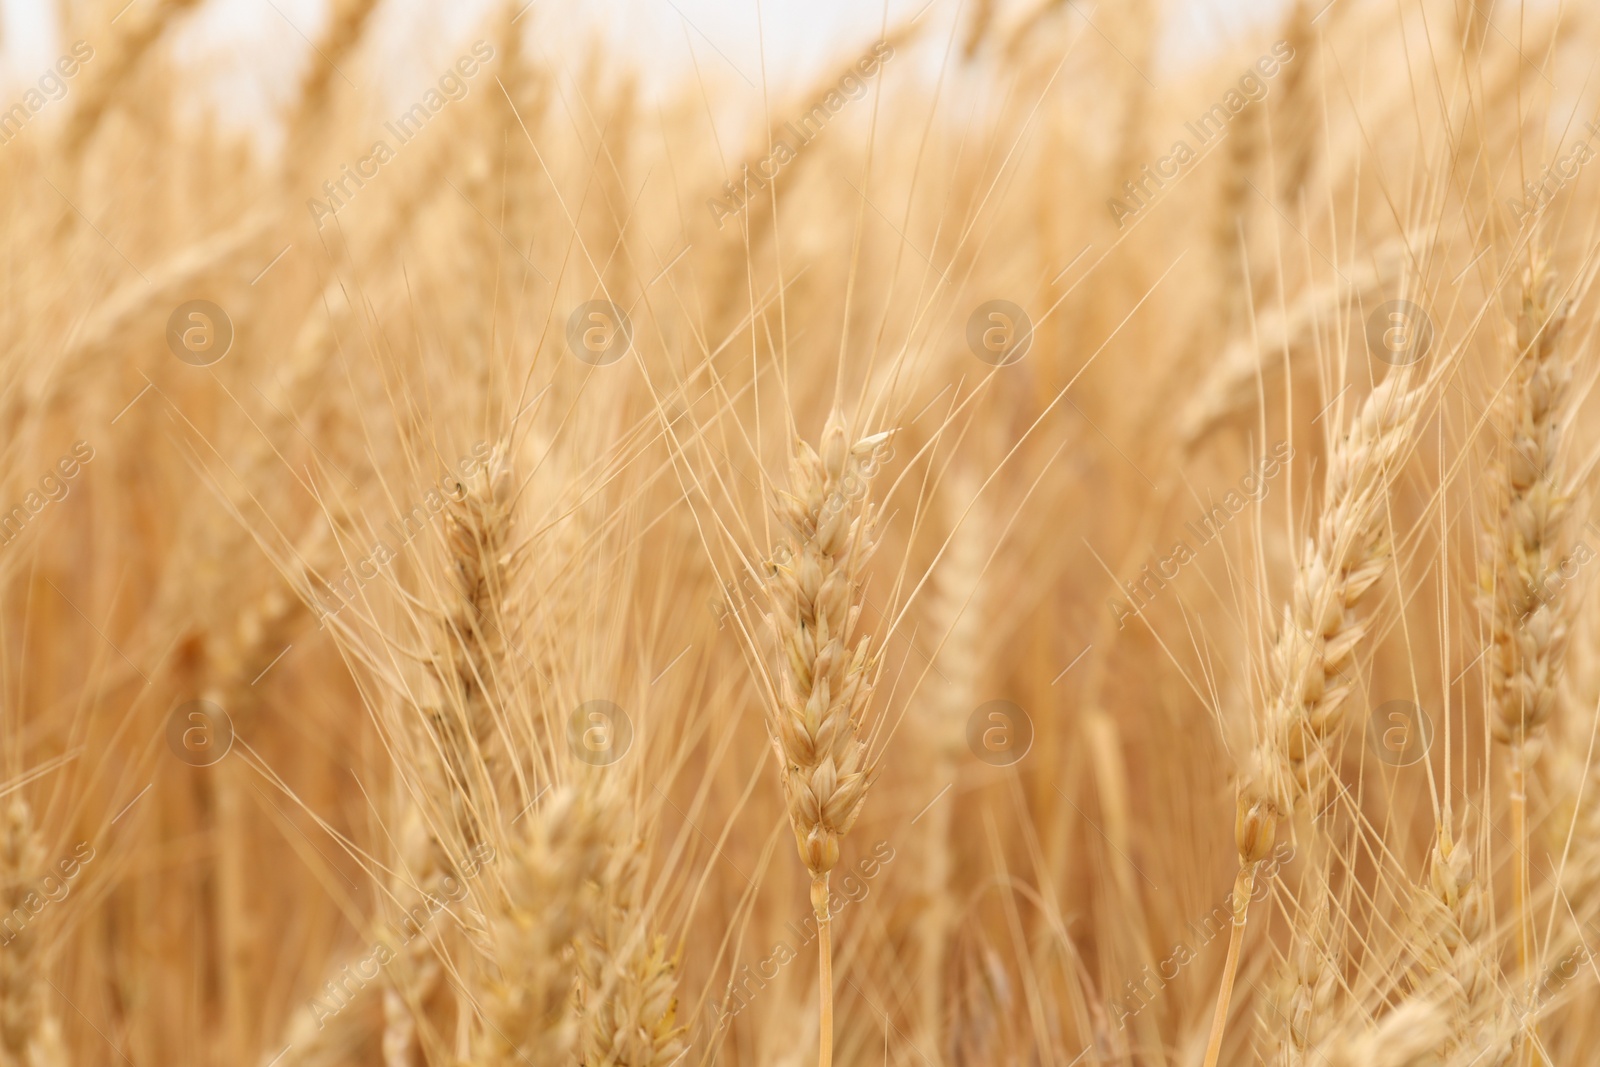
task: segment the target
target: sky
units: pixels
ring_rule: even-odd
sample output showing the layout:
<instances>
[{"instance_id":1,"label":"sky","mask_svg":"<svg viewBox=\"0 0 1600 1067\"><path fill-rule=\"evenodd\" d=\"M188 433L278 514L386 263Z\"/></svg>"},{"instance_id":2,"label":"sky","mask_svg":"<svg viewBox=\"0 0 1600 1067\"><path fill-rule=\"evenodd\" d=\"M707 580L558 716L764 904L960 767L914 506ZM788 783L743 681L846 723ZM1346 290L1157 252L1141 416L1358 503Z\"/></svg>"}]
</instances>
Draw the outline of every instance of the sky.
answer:
<instances>
[{"instance_id":1,"label":"sky","mask_svg":"<svg viewBox=\"0 0 1600 1067\"><path fill-rule=\"evenodd\" d=\"M695 76L723 79L759 107L763 80L772 96L804 84L876 35L880 24L918 13L935 23L929 30L946 31L972 0L681 0L532 0L517 18L529 26L531 47L570 69L580 66L594 41L603 41L639 70L647 93ZM292 90L327 17L327 0L204 0L179 31L179 54L198 66L192 76L218 103L222 112L247 125L277 111ZM370 54L382 58L346 73L353 86L400 100L452 59L486 25L502 0L382 0ZM1162 61L1179 63L1271 22L1286 0L1169 0ZM13 95L35 79L71 42L61 40L53 21L54 0L0 0L4 35L0 56L0 90ZM1093 28L1097 6L1090 0L1066 0L1072 14ZM133 0L120 19L155 0ZM127 0L104 0L112 14Z\"/></svg>"}]
</instances>

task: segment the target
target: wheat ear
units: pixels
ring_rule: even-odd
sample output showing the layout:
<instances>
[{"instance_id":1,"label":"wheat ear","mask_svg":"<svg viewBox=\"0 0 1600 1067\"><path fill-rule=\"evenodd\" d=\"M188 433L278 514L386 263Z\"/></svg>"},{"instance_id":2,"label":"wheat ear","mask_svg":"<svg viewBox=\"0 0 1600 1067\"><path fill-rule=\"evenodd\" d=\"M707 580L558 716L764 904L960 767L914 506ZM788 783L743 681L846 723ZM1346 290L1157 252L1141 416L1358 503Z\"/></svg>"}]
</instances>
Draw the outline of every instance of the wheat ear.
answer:
<instances>
[{"instance_id":1,"label":"wheat ear","mask_svg":"<svg viewBox=\"0 0 1600 1067\"><path fill-rule=\"evenodd\" d=\"M874 510L865 500L870 471L865 461L888 435L880 434L850 445L841 413L835 409L822 433L820 453L804 441L797 442L790 469L791 490L779 494L774 507L788 532L769 568L766 587L780 654L776 666L777 705L769 713L769 729L780 766L781 781L799 854L811 877L811 901L818 924L820 1003L820 1067L832 1063L832 967L828 884L830 872L839 860L839 840L856 821L877 768L869 755L863 725L873 688L869 638L854 640L863 604L863 567L873 549Z\"/></svg>"},{"instance_id":2,"label":"wheat ear","mask_svg":"<svg viewBox=\"0 0 1600 1067\"><path fill-rule=\"evenodd\" d=\"M0 944L0 1067L66 1067L67 1061L58 1022L46 1007L38 927L31 923L15 933L5 929L7 936ZM0 905L8 918L16 911L29 915L23 899L35 896L37 880L48 871L46 852L26 801L15 795L6 809L3 836L0 840Z\"/></svg>"},{"instance_id":3,"label":"wheat ear","mask_svg":"<svg viewBox=\"0 0 1600 1067\"><path fill-rule=\"evenodd\" d=\"M1428 999L1412 998L1382 1017L1375 1027L1363 1033L1355 1032L1354 1027L1345 1027L1313 1049L1307 1062L1329 1067L1436 1067L1440 1062L1434 1050L1448 1033L1445 1013Z\"/></svg>"},{"instance_id":4,"label":"wheat ear","mask_svg":"<svg viewBox=\"0 0 1600 1067\"><path fill-rule=\"evenodd\" d=\"M554 1064L570 1062L577 1045L577 1019L570 1002L577 973L572 947L579 933L590 926L596 906L595 881L605 863L606 826L590 797L567 786L552 791L539 807L520 817L507 851L503 895L492 924L493 956L498 973L488 979L475 997L484 1021L474 1036L471 1062L477 1067L509 1067L513 1064Z\"/></svg>"},{"instance_id":5,"label":"wheat ear","mask_svg":"<svg viewBox=\"0 0 1600 1067\"><path fill-rule=\"evenodd\" d=\"M436 656L432 667L450 696L450 707L435 720L457 789L457 820L470 844L476 841L474 823L485 816L483 809L494 801L497 775L509 770L504 765L503 710L496 693L503 680L507 650L508 600L516 586L522 557L514 540L517 483L505 444L492 447L483 463L469 478L455 482L447 495L445 530L454 605L447 619L446 655Z\"/></svg>"},{"instance_id":6,"label":"wheat ear","mask_svg":"<svg viewBox=\"0 0 1600 1067\"><path fill-rule=\"evenodd\" d=\"M1553 596L1547 583L1557 572L1571 496L1561 457L1564 408L1573 373L1560 345L1569 307L1555 303L1556 278L1542 254L1525 272L1508 401L1511 449L1495 472L1499 499L1497 520L1485 534L1485 557L1480 576L1491 644L1491 733L1509 752L1510 801L1518 850L1526 843L1526 777L1529 762L1558 699L1557 693L1573 598ZM1530 962L1527 865L1519 861L1516 880L1519 968L1526 975Z\"/></svg>"},{"instance_id":7,"label":"wheat ear","mask_svg":"<svg viewBox=\"0 0 1600 1067\"><path fill-rule=\"evenodd\" d=\"M1240 866L1233 892L1234 923L1204 1067L1214 1067L1218 1061L1255 872L1272 850L1279 822L1293 813L1297 799L1319 795L1329 769L1328 750L1341 732L1350 685L1343 676L1369 626L1353 610L1386 568L1391 551L1381 507L1409 436L1426 384L1413 386L1410 365L1393 372L1368 395L1347 434L1330 448L1321 518L1299 564L1290 605L1286 605L1269 663L1271 691L1252 764L1239 788L1235 833Z\"/></svg>"},{"instance_id":8,"label":"wheat ear","mask_svg":"<svg viewBox=\"0 0 1600 1067\"><path fill-rule=\"evenodd\" d=\"M1316 1062L1310 1057L1326 1031L1337 989L1336 960L1331 934L1330 907L1326 884L1320 876L1313 882L1315 901L1298 915L1291 945L1283 963L1282 976L1287 1010L1279 1013L1284 1022L1284 1032L1271 1063L1272 1067L1305 1067Z\"/></svg>"},{"instance_id":9,"label":"wheat ear","mask_svg":"<svg viewBox=\"0 0 1600 1067\"><path fill-rule=\"evenodd\" d=\"M580 1063L585 1067L667 1067L683 1054L685 1028L677 1023L676 958L668 954L663 936L650 937L645 897L647 858L642 841L624 839L613 847L600 883L603 896L596 908L594 929L578 942L578 997L581 1016Z\"/></svg>"},{"instance_id":10,"label":"wheat ear","mask_svg":"<svg viewBox=\"0 0 1600 1067\"><path fill-rule=\"evenodd\" d=\"M310 64L302 81L295 111L289 123L289 173L296 178L303 173L307 155L329 120L334 76L342 61L347 61L360 43L367 25L377 5L377 0L336 0L330 6L328 22L316 49L320 61Z\"/></svg>"},{"instance_id":11,"label":"wheat ear","mask_svg":"<svg viewBox=\"0 0 1600 1067\"><path fill-rule=\"evenodd\" d=\"M1464 1036L1471 1033L1491 1006L1496 993L1491 951L1484 946L1487 923L1487 907L1482 889L1475 878L1472 851L1464 842L1454 841L1447 825L1440 829L1430 868L1430 888L1441 912L1428 933L1428 945L1444 957L1433 964L1449 978L1443 985L1451 1015L1450 1037L1443 1043L1442 1051L1451 1055L1466 1047Z\"/></svg>"},{"instance_id":12,"label":"wheat ear","mask_svg":"<svg viewBox=\"0 0 1600 1067\"><path fill-rule=\"evenodd\" d=\"M518 556L513 546L515 482L505 449L497 445L469 477L452 481L447 490L444 523L448 589L442 627L428 666L441 696L436 708L420 708L439 758L420 769L424 788L448 801L453 832L468 850L485 841L485 823L494 807L494 775L498 768L497 683L502 677L506 643L503 608L514 580ZM435 954L438 934L430 930L428 937L410 940L399 955L383 990L385 1067L411 1067L416 1027L413 1011L436 987L443 973ZM402 864L426 894L435 894L445 878L458 876L447 849L428 827L409 791L401 789L397 799ZM394 879L394 893L408 892L405 879Z\"/></svg>"},{"instance_id":13,"label":"wheat ear","mask_svg":"<svg viewBox=\"0 0 1600 1067\"><path fill-rule=\"evenodd\" d=\"M66 121L59 144L63 155L70 160L76 160L113 104L131 88L128 83L140 61L178 16L196 5L200 0L160 0L138 17L116 28L105 58L98 63L92 75L78 91L77 104Z\"/></svg>"}]
</instances>

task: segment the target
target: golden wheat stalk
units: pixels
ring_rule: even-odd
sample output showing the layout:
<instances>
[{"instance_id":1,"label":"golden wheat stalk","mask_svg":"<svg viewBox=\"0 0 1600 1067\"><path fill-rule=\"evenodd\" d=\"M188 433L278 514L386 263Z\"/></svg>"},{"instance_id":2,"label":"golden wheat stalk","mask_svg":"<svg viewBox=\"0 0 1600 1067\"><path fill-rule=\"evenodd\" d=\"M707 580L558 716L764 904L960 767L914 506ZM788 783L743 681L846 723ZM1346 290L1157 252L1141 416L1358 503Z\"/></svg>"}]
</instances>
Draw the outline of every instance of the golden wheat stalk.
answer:
<instances>
[{"instance_id":1,"label":"golden wheat stalk","mask_svg":"<svg viewBox=\"0 0 1600 1067\"><path fill-rule=\"evenodd\" d=\"M1562 443L1572 368L1562 346L1569 305L1557 301L1555 276L1545 255L1538 254L1523 276L1506 418L1511 448L1493 472L1498 504L1495 521L1486 532L1480 582L1490 644L1491 734L1507 751L1514 840L1520 857L1527 844L1527 773L1546 725L1555 710L1574 597L1553 592L1550 584L1561 565L1573 489L1564 470ZM1527 977L1532 956L1527 859L1518 858L1516 880L1519 971Z\"/></svg>"},{"instance_id":2,"label":"golden wheat stalk","mask_svg":"<svg viewBox=\"0 0 1600 1067\"><path fill-rule=\"evenodd\" d=\"M832 1063L832 957L828 878L840 856L840 841L857 819L878 766L869 756L864 723L873 690L870 638L855 639L863 604L863 569L874 545L874 510L865 498L870 471L864 462L888 435L878 434L850 444L841 411L835 410L824 427L819 450L798 440L791 462L789 491L779 493L774 508L788 532L769 567L766 589L780 656L776 666L777 704L769 710L768 727L780 767L780 778L799 855L811 877L811 901L818 925L821 1014L819 1065L825 1067Z\"/></svg>"},{"instance_id":3,"label":"golden wheat stalk","mask_svg":"<svg viewBox=\"0 0 1600 1067\"><path fill-rule=\"evenodd\" d=\"M1428 384L1414 385L1410 365L1397 369L1366 397L1347 434L1330 448L1321 518L1297 569L1291 603L1286 605L1268 666L1271 691L1250 765L1239 787L1235 832L1240 866L1233 893L1233 925L1205 1063L1212 1067L1218 1062L1256 869L1272 850L1279 822L1294 813L1298 800L1318 797L1330 770L1330 749L1342 730L1345 704L1353 684L1343 675L1369 626L1354 610L1388 565L1391 550L1382 510Z\"/></svg>"},{"instance_id":4,"label":"golden wheat stalk","mask_svg":"<svg viewBox=\"0 0 1600 1067\"><path fill-rule=\"evenodd\" d=\"M497 803L495 776L505 761L497 759L506 638L505 608L515 579L518 555L512 542L515 516L515 481L505 448L491 447L467 477L453 480L444 495L443 524L447 582L439 594L444 607L427 665L439 698L435 707L417 707L428 731L427 758L415 771L424 790L447 806L449 822L442 830L464 855L486 842ZM417 1026L413 1013L440 982L439 931L430 928L427 936L409 940L390 969L384 999L384 1051L386 1067L410 1067ZM395 879L394 894L410 893L410 883L435 896L446 878L460 878L444 842L428 825L409 789L396 791L404 878Z\"/></svg>"}]
</instances>

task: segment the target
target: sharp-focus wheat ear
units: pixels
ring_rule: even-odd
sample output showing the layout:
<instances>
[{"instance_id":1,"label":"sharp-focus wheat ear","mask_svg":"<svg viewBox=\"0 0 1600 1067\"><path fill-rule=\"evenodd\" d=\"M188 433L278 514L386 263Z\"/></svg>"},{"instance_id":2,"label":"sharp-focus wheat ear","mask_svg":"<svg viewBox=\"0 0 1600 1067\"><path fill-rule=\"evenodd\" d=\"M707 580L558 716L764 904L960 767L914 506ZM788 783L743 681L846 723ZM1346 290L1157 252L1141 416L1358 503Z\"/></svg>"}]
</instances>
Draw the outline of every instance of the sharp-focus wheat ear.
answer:
<instances>
[{"instance_id":1,"label":"sharp-focus wheat ear","mask_svg":"<svg viewBox=\"0 0 1600 1067\"><path fill-rule=\"evenodd\" d=\"M1240 792L1242 810L1268 812L1278 820L1292 813L1298 799L1317 800L1330 772L1330 747L1343 730L1345 705L1353 684L1346 672L1370 624L1356 612L1364 595L1383 574L1392 552L1382 510L1410 435L1426 386L1413 386L1411 370L1405 367L1376 387L1364 402L1349 432L1329 452L1322 516L1298 566L1290 605L1286 605L1271 656L1271 680L1276 689L1268 703L1253 766ZM1256 851L1257 831L1246 818L1237 841L1241 858Z\"/></svg>"},{"instance_id":2,"label":"sharp-focus wheat ear","mask_svg":"<svg viewBox=\"0 0 1600 1067\"><path fill-rule=\"evenodd\" d=\"M0 1064L10 1067L63 1067L67 1065L59 1024L47 1006L45 978L43 974L40 929L35 921L29 921L18 931L8 924L0 930ZM49 872L47 855L28 804L15 794L7 804L0 848L0 911L8 920L15 915L32 916L24 901L39 894L38 881Z\"/></svg>"},{"instance_id":3,"label":"sharp-focus wheat ear","mask_svg":"<svg viewBox=\"0 0 1600 1067\"><path fill-rule=\"evenodd\" d=\"M1493 738L1507 749L1514 833L1519 853L1526 845L1526 772L1556 704L1574 598L1550 585L1561 565L1573 489L1565 469L1562 445L1572 369L1562 348L1569 306L1556 298L1556 277L1542 253L1523 275L1521 309L1516 324L1516 344L1505 401L1505 431L1511 445L1495 469L1493 479L1498 498L1494 522L1485 533L1480 577L1481 597L1490 644L1490 725ZM1526 860L1517 862L1517 903L1520 967L1526 975L1530 957Z\"/></svg>"},{"instance_id":4,"label":"sharp-focus wheat ear","mask_svg":"<svg viewBox=\"0 0 1600 1067\"><path fill-rule=\"evenodd\" d=\"M1347 434L1330 447L1321 517L1298 565L1290 604L1286 604L1267 667L1268 698L1258 729L1258 741L1237 796L1236 841L1240 867L1233 894L1234 924L1205 1067L1217 1062L1255 871L1272 850L1279 823L1294 813L1297 803L1319 797L1330 771L1330 751L1341 733L1351 682L1344 674L1369 626L1356 612L1361 598L1385 571L1391 552L1382 506L1408 442L1428 381L1414 386L1412 366L1397 369L1366 397Z\"/></svg>"},{"instance_id":5,"label":"sharp-focus wheat ear","mask_svg":"<svg viewBox=\"0 0 1600 1067\"><path fill-rule=\"evenodd\" d=\"M841 412L834 410L823 431L820 450L798 441L791 463L789 491L779 493L774 507L787 532L767 569L768 617L777 635L778 659L774 666L777 703L769 712L768 722L797 849L812 879L811 899L819 927L821 1014L820 1066L832 1063L831 949L828 881L840 854L839 843L857 819L878 767L868 754L864 720L872 697L874 661L868 636L856 637L863 603L863 570L874 545L874 509L866 498L876 449L889 435L881 434L850 444Z\"/></svg>"},{"instance_id":6,"label":"sharp-focus wheat ear","mask_svg":"<svg viewBox=\"0 0 1600 1067\"><path fill-rule=\"evenodd\" d=\"M624 839L615 842L598 886L601 894L592 930L578 941L578 1001L581 1014L580 1063L585 1067L667 1067L683 1054L686 1028L677 1023L677 956L668 954L664 937L650 935L645 896L647 857L641 841Z\"/></svg>"}]
</instances>

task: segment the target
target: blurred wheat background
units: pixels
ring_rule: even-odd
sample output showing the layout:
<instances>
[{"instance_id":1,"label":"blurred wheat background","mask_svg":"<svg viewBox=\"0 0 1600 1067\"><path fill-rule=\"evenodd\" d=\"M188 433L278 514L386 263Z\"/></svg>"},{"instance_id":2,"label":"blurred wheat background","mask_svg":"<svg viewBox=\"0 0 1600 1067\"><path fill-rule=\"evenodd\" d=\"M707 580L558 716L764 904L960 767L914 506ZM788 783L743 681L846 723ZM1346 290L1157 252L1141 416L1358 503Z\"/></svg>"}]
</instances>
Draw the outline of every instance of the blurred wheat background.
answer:
<instances>
[{"instance_id":1,"label":"blurred wheat background","mask_svg":"<svg viewBox=\"0 0 1600 1067\"><path fill-rule=\"evenodd\" d=\"M0 200L0 1067L100 1064L333 1065L1006 1064L1581 1065L1600 1043L1600 812L1593 408L1599 27L1589 6L1529 0L1297 0L1214 11L1149 0L946 0L812 12L795 5L485 3L437 10L368 0L244 7L219 0L44 0L5 5Z\"/></svg>"}]
</instances>

